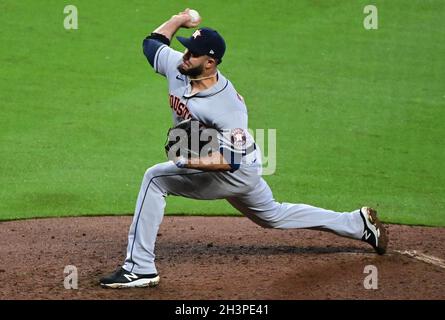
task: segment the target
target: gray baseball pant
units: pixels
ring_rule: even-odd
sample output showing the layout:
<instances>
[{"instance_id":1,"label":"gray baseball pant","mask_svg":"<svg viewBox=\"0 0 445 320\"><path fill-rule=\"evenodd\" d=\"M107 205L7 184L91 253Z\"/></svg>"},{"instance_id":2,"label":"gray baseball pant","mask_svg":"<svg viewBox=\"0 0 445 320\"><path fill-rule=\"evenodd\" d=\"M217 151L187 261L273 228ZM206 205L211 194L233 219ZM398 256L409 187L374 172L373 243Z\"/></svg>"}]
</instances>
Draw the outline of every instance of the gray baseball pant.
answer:
<instances>
[{"instance_id":1,"label":"gray baseball pant","mask_svg":"<svg viewBox=\"0 0 445 320\"><path fill-rule=\"evenodd\" d=\"M165 200L166 196L172 195L204 200L227 199L230 204L254 222L263 227L283 229L296 228L316 228L333 232L339 235L360 240L363 232L363 223L358 210L344 213L336 212L303 204L279 203L274 200L271 189L261 176L257 174L257 167L242 167L234 172L206 172L197 170L177 168L172 161L156 164L146 171L137 200L134 217L129 232L126 260L123 267L128 271L140 274L148 274L157 273L155 265L155 243L159 227L164 216Z\"/></svg>"}]
</instances>

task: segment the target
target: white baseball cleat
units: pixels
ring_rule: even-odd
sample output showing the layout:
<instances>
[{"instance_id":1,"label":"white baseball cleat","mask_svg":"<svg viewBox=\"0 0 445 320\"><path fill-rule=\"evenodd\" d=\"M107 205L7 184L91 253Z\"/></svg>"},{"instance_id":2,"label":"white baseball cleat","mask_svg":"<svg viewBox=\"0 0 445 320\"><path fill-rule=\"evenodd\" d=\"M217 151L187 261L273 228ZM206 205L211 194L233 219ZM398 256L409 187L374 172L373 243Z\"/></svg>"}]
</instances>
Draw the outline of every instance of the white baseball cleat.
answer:
<instances>
[{"instance_id":1,"label":"white baseball cleat","mask_svg":"<svg viewBox=\"0 0 445 320\"><path fill-rule=\"evenodd\" d=\"M364 207L360 210L360 214L363 220L364 225L364 229L363 233L362 240L372 245L376 252L381 255L385 254L389 240L388 239L387 232L384 226L377 217L377 212L373 209L368 207Z\"/></svg>"}]
</instances>

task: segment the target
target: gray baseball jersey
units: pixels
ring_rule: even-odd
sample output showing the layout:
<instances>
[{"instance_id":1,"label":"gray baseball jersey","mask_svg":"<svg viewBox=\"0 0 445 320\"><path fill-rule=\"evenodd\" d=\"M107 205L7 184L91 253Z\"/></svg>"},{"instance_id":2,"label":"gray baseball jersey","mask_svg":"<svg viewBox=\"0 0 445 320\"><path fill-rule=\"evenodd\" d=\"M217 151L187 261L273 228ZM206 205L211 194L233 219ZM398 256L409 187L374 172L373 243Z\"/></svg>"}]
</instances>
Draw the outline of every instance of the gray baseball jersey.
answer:
<instances>
[{"instance_id":1,"label":"gray baseball jersey","mask_svg":"<svg viewBox=\"0 0 445 320\"><path fill-rule=\"evenodd\" d=\"M186 76L178 72L177 67L182 61L183 54L170 48L168 45L162 45L156 52L153 65L156 72L162 74L167 78L169 87L169 101L172 112L173 122L176 124L186 119L191 118L198 120L203 124L208 127L216 129L219 133L218 137L220 142L220 147L224 150L223 154L228 162L235 162L233 165L237 168L237 164L251 165L254 164L260 168L260 152L253 152L255 148L254 140L248 131L248 118L246 106L243 99L235 89L231 82L227 79L218 71L217 76L217 83L209 89L194 94L190 94L191 90L190 79ZM243 142L243 151L232 143L238 140ZM240 155L233 157L233 153L238 151L242 154L244 152L245 156ZM247 153L245 150L253 150Z\"/></svg>"},{"instance_id":2,"label":"gray baseball jersey","mask_svg":"<svg viewBox=\"0 0 445 320\"><path fill-rule=\"evenodd\" d=\"M157 164L147 170L144 176L136 204L135 213L129 233L126 259L123 268L128 271L140 274L149 274L156 273L154 248L158 229L164 214L166 196L171 195L199 199L226 199L231 205L257 224L270 228L319 228L332 231L340 235L360 240L363 233L364 225L358 210L352 212L340 213L303 204L279 203L275 201L268 185L259 173L261 155L258 148L249 154L236 170L221 172L210 172L176 167L172 161ZM201 122L222 132L231 132L235 129L243 129L246 135L246 146L253 145L253 138L247 133L248 123L247 110L243 100L230 81L218 72L218 82L208 90L191 95L189 78L179 73L177 67L182 58L182 54L155 40L147 38L143 41L144 52L155 71L167 77L169 88L169 100L174 123L192 117ZM222 147L232 149L230 139L221 138Z\"/></svg>"}]
</instances>

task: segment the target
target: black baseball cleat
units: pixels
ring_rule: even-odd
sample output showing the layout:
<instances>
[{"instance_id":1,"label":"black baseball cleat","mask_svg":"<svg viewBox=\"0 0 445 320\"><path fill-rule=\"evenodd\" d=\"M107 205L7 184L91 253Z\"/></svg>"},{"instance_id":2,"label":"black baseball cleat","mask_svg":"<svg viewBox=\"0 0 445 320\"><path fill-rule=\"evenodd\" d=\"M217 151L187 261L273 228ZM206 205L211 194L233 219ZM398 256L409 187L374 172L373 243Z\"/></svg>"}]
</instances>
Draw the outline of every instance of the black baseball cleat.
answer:
<instances>
[{"instance_id":1,"label":"black baseball cleat","mask_svg":"<svg viewBox=\"0 0 445 320\"><path fill-rule=\"evenodd\" d=\"M136 274L132 272L127 271L121 267L117 271L110 275L104 277L100 279L100 286L107 288L123 288L146 287L153 287L159 284L160 278L158 274Z\"/></svg>"},{"instance_id":2,"label":"black baseball cleat","mask_svg":"<svg viewBox=\"0 0 445 320\"><path fill-rule=\"evenodd\" d=\"M385 254L387 248L388 242L388 238L386 229L377 217L377 212L373 209L368 207L364 207L360 210L360 214L363 220L364 225L364 229L363 233L362 240L372 245L376 252L381 255Z\"/></svg>"}]
</instances>

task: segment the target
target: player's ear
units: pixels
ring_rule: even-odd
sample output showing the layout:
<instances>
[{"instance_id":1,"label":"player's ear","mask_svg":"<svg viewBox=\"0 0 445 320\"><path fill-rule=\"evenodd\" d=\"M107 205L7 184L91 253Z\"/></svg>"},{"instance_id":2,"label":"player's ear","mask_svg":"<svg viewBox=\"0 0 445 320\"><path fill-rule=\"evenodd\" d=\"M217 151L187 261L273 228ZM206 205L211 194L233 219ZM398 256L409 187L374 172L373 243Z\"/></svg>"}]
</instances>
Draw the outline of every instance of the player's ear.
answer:
<instances>
[{"instance_id":1,"label":"player's ear","mask_svg":"<svg viewBox=\"0 0 445 320\"><path fill-rule=\"evenodd\" d=\"M208 68L211 68L216 67L217 63L217 62L214 58L210 57L207 59L207 63L206 64Z\"/></svg>"},{"instance_id":2,"label":"player's ear","mask_svg":"<svg viewBox=\"0 0 445 320\"><path fill-rule=\"evenodd\" d=\"M208 63L212 66L216 66L216 62L215 59L214 59L211 57L210 56L207 60L207 64Z\"/></svg>"}]
</instances>

